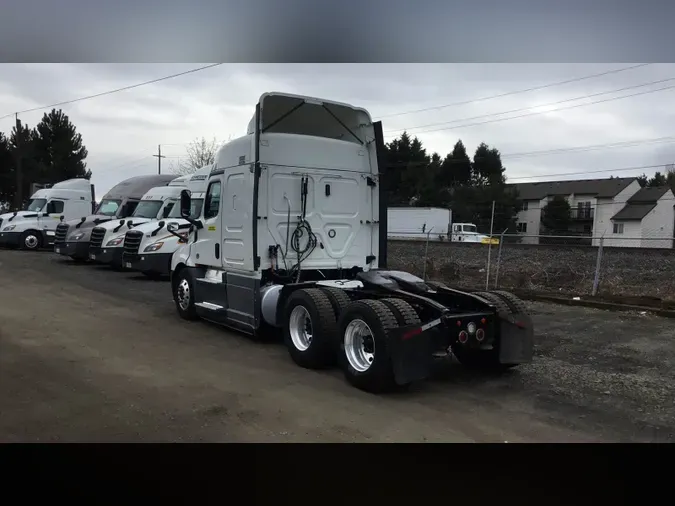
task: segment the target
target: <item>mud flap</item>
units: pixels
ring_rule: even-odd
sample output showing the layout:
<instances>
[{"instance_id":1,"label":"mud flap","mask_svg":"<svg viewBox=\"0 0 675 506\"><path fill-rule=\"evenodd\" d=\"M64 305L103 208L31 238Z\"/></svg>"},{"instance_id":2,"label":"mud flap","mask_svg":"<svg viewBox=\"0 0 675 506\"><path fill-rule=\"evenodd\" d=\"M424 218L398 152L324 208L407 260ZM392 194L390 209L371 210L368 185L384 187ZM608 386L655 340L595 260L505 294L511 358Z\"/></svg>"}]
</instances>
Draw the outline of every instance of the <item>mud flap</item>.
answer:
<instances>
[{"instance_id":1,"label":"mud flap","mask_svg":"<svg viewBox=\"0 0 675 506\"><path fill-rule=\"evenodd\" d=\"M532 319L529 315L515 313L501 318L500 327L499 358L499 362L505 364L517 364L531 362L534 354L534 332Z\"/></svg>"},{"instance_id":2,"label":"mud flap","mask_svg":"<svg viewBox=\"0 0 675 506\"><path fill-rule=\"evenodd\" d=\"M421 327L418 325L395 328L388 333L388 344L396 383L402 385L426 379L430 376L433 363L433 332L427 331L410 335L414 331Z\"/></svg>"}]
</instances>

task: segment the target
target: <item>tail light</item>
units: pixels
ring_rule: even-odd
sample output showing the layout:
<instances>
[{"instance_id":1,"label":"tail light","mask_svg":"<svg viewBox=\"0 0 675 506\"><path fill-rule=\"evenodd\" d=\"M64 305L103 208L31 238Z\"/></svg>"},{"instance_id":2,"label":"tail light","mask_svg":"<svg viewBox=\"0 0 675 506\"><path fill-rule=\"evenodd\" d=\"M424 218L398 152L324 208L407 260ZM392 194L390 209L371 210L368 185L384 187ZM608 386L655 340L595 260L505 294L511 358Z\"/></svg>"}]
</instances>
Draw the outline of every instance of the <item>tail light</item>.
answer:
<instances>
[{"instance_id":1,"label":"tail light","mask_svg":"<svg viewBox=\"0 0 675 506\"><path fill-rule=\"evenodd\" d=\"M462 330L459 334L459 342L463 344L467 342L468 340L468 334L466 331Z\"/></svg>"},{"instance_id":2,"label":"tail light","mask_svg":"<svg viewBox=\"0 0 675 506\"><path fill-rule=\"evenodd\" d=\"M476 340L480 342L484 340L485 336L485 334L484 330L479 328L476 332Z\"/></svg>"}]
</instances>

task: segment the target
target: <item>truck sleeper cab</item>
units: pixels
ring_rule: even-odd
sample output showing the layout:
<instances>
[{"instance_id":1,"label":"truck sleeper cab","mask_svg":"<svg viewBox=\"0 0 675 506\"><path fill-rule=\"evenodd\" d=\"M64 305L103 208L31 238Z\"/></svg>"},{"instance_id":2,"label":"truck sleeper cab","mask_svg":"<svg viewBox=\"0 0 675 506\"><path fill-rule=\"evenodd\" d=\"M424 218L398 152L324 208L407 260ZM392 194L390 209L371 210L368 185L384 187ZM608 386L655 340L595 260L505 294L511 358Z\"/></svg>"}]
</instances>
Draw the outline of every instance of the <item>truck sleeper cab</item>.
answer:
<instances>
[{"instance_id":1,"label":"truck sleeper cab","mask_svg":"<svg viewBox=\"0 0 675 506\"><path fill-rule=\"evenodd\" d=\"M105 195L92 215L84 215L80 218L60 223L56 228L54 244L54 252L79 261L86 261L88 257L89 242L92 230L97 225L116 219L127 218L132 214L142 197L151 187L164 186L177 177L174 175L147 175L132 177L117 184Z\"/></svg>"},{"instance_id":2,"label":"truck sleeper cab","mask_svg":"<svg viewBox=\"0 0 675 506\"><path fill-rule=\"evenodd\" d=\"M151 279L170 275L172 254L180 245L185 243L192 225L186 220L181 217L181 210L179 205L175 205L166 219L159 222L147 223L135 227L124 234L123 245L124 252L122 258L125 269L139 271ZM212 165L196 170L187 183L188 189L191 193L191 206L190 217L197 220L201 215L208 177L212 168Z\"/></svg>"},{"instance_id":3,"label":"truck sleeper cab","mask_svg":"<svg viewBox=\"0 0 675 506\"><path fill-rule=\"evenodd\" d=\"M34 250L52 245L55 238L55 231L61 220L69 220L93 211L94 187L89 180L82 178L74 178L57 183L50 187L37 190L31 197L25 210L6 214L0 215L0 245L30 250Z\"/></svg>"},{"instance_id":4,"label":"truck sleeper cab","mask_svg":"<svg viewBox=\"0 0 675 506\"><path fill-rule=\"evenodd\" d=\"M304 368L319 369L339 364L350 384L369 392L379 392L428 378L435 355L453 353L465 366L504 369L531 360L533 348L532 322L522 301L507 292L468 293L425 281L410 274L386 269L387 211L380 189L385 174L378 169L384 146L381 123L373 123L367 111L345 104L294 95L271 93L262 95L246 135L221 147L210 176L201 218L191 219L191 194L185 190L181 196L181 215L194 226L187 243L179 247L172 257L171 288L178 314L185 319L203 319L259 336L272 329L280 329L292 361Z\"/></svg>"},{"instance_id":5,"label":"truck sleeper cab","mask_svg":"<svg viewBox=\"0 0 675 506\"><path fill-rule=\"evenodd\" d=\"M182 189L187 188L187 176L183 176L174 180L167 186L154 187L146 192L130 217L119 221L111 221L98 225L92 229L89 247L89 259L97 263L110 265L118 269L122 268L122 259L124 234L129 230L146 223L155 223L160 219L166 218L176 205Z\"/></svg>"}]
</instances>

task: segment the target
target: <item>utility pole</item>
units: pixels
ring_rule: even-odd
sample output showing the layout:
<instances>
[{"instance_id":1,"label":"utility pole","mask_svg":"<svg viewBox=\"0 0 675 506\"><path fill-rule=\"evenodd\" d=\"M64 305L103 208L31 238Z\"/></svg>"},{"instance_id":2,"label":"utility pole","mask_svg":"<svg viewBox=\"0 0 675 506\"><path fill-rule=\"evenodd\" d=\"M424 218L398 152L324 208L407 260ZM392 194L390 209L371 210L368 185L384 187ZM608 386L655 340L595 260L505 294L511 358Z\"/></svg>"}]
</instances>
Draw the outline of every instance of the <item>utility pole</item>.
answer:
<instances>
[{"instance_id":1,"label":"utility pole","mask_svg":"<svg viewBox=\"0 0 675 506\"><path fill-rule=\"evenodd\" d=\"M23 178L22 169L22 160L23 156L22 143L22 132L21 123L18 117L18 113L15 114L16 122L16 133L15 137L16 143L16 149L15 153L16 159L16 180L15 203L15 210L21 210L23 200L22 191Z\"/></svg>"},{"instance_id":2,"label":"utility pole","mask_svg":"<svg viewBox=\"0 0 675 506\"><path fill-rule=\"evenodd\" d=\"M161 154L161 145L158 145L158 154L153 156L158 158L158 174L161 174L161 159L166 157Z\"/></svg>"}]
</instances>

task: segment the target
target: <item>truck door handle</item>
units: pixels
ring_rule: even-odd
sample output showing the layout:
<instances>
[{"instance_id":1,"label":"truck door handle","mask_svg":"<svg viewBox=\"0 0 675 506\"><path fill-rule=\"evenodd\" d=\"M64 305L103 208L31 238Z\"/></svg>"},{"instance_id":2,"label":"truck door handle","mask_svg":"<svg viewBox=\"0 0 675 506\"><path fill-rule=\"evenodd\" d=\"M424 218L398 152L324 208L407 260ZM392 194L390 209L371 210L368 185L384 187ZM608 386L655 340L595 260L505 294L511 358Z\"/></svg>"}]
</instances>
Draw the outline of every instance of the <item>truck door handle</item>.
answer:
<instances>
[{"instance_id":1,"label":"truck door handle","mask_svg":"<svg viewBox=\"0 0 675 506\"><path fill-rule=\"evenodd\" d=\"M215 258L218 259L219 259L220 247L219 243L216 243L215 246Z\"/></svg>"}]
</instances>

